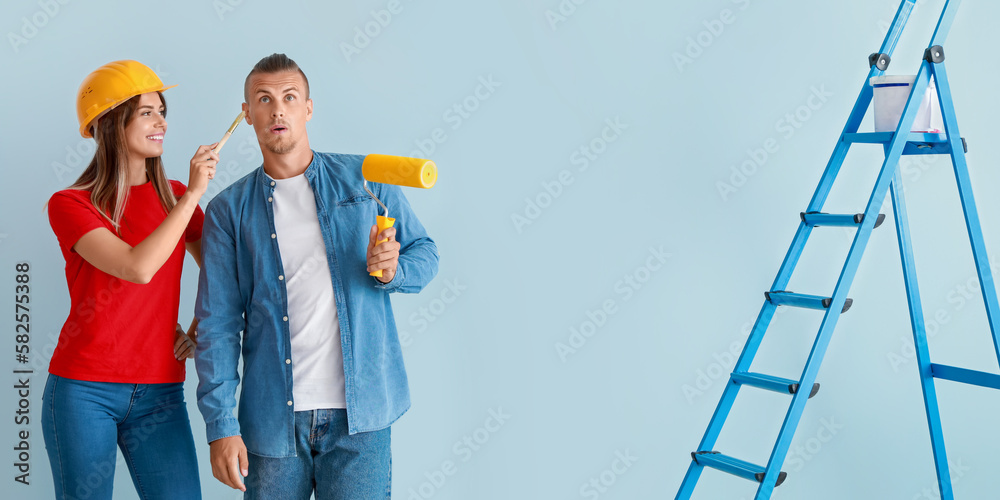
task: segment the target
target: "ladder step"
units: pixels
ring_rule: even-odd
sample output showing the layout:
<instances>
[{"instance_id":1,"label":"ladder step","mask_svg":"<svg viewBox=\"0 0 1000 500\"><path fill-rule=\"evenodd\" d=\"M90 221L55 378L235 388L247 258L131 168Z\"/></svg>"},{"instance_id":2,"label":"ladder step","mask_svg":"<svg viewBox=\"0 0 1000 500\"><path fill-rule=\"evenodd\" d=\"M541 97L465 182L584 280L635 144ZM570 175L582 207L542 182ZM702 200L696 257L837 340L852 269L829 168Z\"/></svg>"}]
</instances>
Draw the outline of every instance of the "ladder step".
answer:
<instances>
[{"instance_id":1,"label":"ladder step","mask_svg":"<svg viewBox=\"0 0 1000 500\"><path fill-rule=\"evenodd\" d=\"M952 149L950 143L947 139L945 134L931 133L918 133L910 132L902 154L907 155L930 154L952 154ZM888 145L896 132L871 132L869 133L847 133L843 135L842 141L852 143L863 143ZM964 152L968 153L968 146L965 138L961 138Z\"/></svg>"},{"instance_id":2,"label":"ladder step","mask_svg":"<svg viewBox=\"0 0 1000 500\"><path fill-rule=\"evenodd\" d=\"M798 381L763 374L748 372L735 372L731 374L731 379L735 384L748 385L776 392L788 394L795 394L798 390L800 385ZM820 387L820 383L814 383L808 398L811 398L817 394Z\"/></svg>"},{"instance_id":3,"label":"ladder step","mask_svg":"<svg viewBox=\"0 0 1000 500\"><path fill-rule=\"evenodd\" d=\"M940 379L947 380L994 389L1000 389L1000 375L984 372L933 363L930 365L932 377Z\"/></svg>"},{"instance_id":4,"label":"ladder step","mask_svg":"<svg viewBox=\"0 0 1000 500\"><path fill-rule=\"evenodd\" d=\"M812 227L821 226L828 226L859 227L865 218L863 213L853 214L829 214L817 212L801 212L800 217L803 222ZM873 227L877 228L885 221L885 214L879 214Z\"/></svg>"},{"instance_id":5,"label":"ladder step","mask_svg":"<svg viewBox=\"0 0 1000 500\"><path fill-rule=\"evenodd\" d=\"M692 459L696 464L709 467L741 477L750 480L758 482L762 482L766 471L764 467L740 460L720 453L715 451L700 451L691 453ZM787 472L780 472L776 481L775 486L781 485L787 477Z\"/></svg>"},{"instance_id":6,"label":"ladder step","mask_svg":"<svg viewBox=\"0 0 1000 500\"><path fill-rule=\"evenodd\" d=\"M772 291L765 292L765 296L768 301L776 305L782 305L814 309L828 309L832 302L832 298L812 295L801 294L784 291ZM848 311L853 303L853 299L847 298L842 309L841 313Z\"/></svg>"}]
</instances>

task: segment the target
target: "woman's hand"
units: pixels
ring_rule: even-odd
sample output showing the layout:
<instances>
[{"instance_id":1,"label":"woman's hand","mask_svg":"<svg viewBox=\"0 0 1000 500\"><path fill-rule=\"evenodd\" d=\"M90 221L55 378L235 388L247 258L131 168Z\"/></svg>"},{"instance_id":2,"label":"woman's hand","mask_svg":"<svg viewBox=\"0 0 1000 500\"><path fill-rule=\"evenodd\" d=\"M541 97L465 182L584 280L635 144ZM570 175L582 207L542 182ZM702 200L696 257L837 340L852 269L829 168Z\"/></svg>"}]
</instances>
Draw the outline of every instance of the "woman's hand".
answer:
<instances>
[{"instance_id":1,"label":"woman's hand","mask_svg":"<svg viewBox=\"0 0 1000 500\"><path fill-rule=\"evenodd\" d=\"M196 341L184 331L181 325L177 323L176 330L176 339L174 345L174 351L175 357L179 360L183 360L187 358L193 358Z\"/></svg>"},{"instance_id":2,"label":"woman's hand","mask_svg":"<svg viewBox=\"0 0 1000 500\"><path fill-rule=\"evenodd\" d=\"M219 143L215 143L210 145L204 145L200 146L190 162L190 174L187 189L199 198L206 192L209 180L213 178L219 158L213 149Z\"/></svg>"}]
</instances>

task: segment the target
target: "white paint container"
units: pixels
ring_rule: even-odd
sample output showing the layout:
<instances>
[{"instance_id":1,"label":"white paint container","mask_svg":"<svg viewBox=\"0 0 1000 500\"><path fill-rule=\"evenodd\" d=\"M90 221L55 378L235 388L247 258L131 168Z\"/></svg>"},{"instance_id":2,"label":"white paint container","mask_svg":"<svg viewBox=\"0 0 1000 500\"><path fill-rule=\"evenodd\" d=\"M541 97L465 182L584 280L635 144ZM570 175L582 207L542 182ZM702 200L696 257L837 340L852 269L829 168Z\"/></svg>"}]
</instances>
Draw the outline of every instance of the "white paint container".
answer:
<instances>
[{"instance_id":1,"label":"white paint container","mask_svg":"<svg viewBox=\"0 0 1000 500\"><path fill-rule=\"evenodd\" d=\"M871 77L870 82L874 89L874 127L876 132L895 132L916 78L916 75L894 75L890 76ZM911 132L927 132L933 130L931 123L933 115L940 116L939 106L935 84L932 79L922 100L915 120L911 128Z\"/></svg>"}]
</instances>

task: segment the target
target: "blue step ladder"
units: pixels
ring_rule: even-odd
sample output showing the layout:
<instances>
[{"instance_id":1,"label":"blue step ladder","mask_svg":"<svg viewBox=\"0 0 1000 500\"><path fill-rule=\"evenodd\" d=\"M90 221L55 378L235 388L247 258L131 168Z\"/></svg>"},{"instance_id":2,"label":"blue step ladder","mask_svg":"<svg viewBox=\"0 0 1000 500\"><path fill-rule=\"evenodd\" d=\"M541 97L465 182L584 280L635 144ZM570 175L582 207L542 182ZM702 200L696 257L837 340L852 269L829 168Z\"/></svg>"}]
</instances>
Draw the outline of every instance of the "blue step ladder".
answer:
<instances>
[{"instance_id":1,"label":"blue step ladder","mask_svg":"<svg viewBox=\"0 0 1000 500\"><path fill-rule=\"evenodd\" d=\"M765 293L765 300L745 346L702 439L675 498L688 500L706 466L758 483L755 499L769 499L775 487L787 479L781 468L808 399L816 395L819 388L816 378L840 314L847 312L853 302L847 296L871 234L886 218L879 211L888 192L891 196L915 348L941 499L954 499L936 394L935 378L1000 390L1000 375L931 363L909 232L899 164L902 155L939 154L951 157L997 358L1000 363L1000 311L966 163L967 145L960 135L944 63L944 43L961 1L947 0L895 132L863 133L857 132L873 98L872 77L883 75L916 0L903 0L879 52L869 56L870 71L808 207L800 216L801 222L770 290ZM790 395L791 402L767 464L757 465L715 451L716 442L739 391L743 385ZM824 310L823 320L799 380L786 379L750 371L751 365L775 311L780 306ZM813 228L828 226L853 227L857 230L832 296L815 296L785 290ZM822 213L823 206L849 150L853 144L882 144L885 158L864 212L844 215ZM909 133L931 79L935 80L945 133Z\"/></svg>"}]
</instances>

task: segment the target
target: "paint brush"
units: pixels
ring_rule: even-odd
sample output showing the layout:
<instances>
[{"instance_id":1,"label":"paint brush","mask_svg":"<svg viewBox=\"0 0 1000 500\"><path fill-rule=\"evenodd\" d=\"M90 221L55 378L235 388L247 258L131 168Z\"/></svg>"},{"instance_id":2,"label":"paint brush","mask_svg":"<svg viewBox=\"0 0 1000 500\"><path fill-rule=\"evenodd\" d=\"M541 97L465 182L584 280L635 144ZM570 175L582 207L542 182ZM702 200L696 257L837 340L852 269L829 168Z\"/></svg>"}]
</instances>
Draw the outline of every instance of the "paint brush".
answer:
<instances>
[{"instance_id":1,"label":"paint brush","mask_svg":"<svg viewBox=\"0 0 1000 500\"><path fill-rule=\"evenodd\" d=\"M244 118L246 114L242 111L241 111L218 144L213 150L216 154L219 152L230 137L233 132Z\"/></svg>"}]
</instances>

